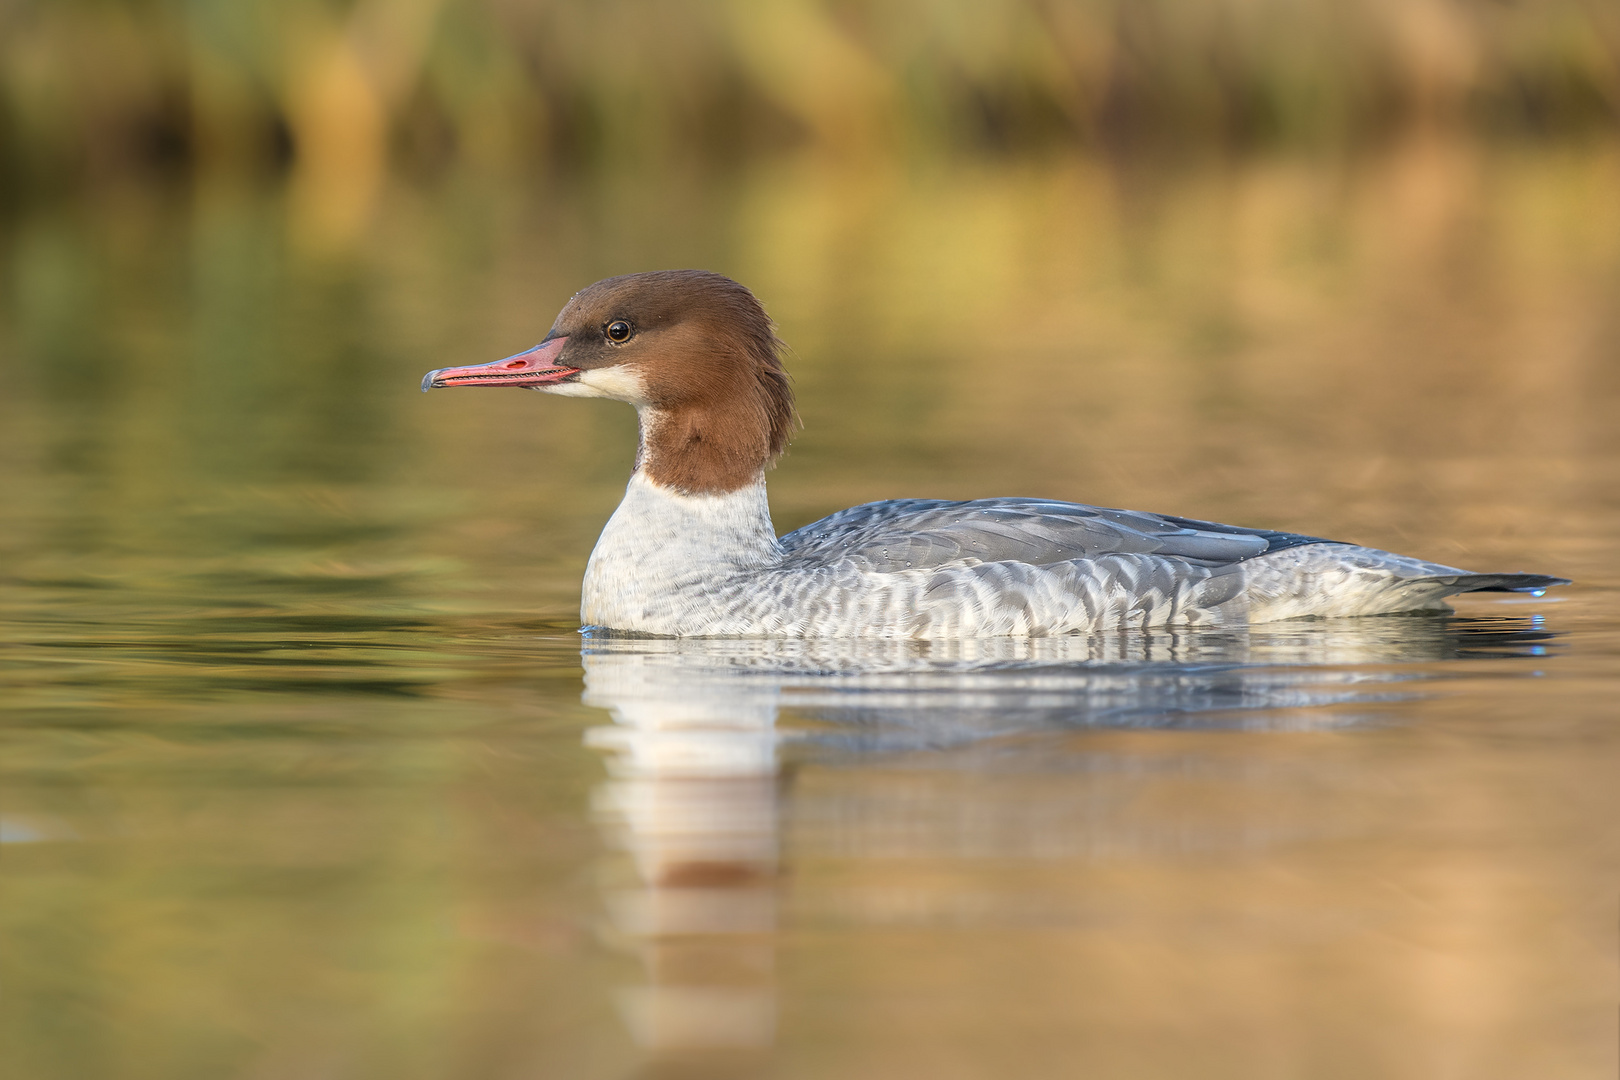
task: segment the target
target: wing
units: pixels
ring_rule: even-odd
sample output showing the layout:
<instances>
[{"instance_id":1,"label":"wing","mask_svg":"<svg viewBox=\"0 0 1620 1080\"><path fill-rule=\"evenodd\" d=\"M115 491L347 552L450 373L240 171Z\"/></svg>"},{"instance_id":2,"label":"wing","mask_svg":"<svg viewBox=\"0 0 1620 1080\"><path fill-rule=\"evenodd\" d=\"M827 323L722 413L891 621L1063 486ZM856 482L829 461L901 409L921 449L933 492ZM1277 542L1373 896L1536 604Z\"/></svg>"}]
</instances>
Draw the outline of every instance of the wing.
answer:
<instances>
[{"instance_id":1,"label":"wing","mask_svg":"<svg viewBox=\"0 0 1620 1080\"><path fill-rule=\"evenodd\" d=\"M931 568L968 560L1042 565L1114 554L1138 553L1177 557L1205 567L1234 564L1271 551L1312 543L1334 543L1316 537L1243 528L1162 515L1027 498L1002 498L959 502L920 499L892 500L849 508L783 536L785 565L807 567L851 560L862 570L884 571Z\"/></svg>"}]
</instances>

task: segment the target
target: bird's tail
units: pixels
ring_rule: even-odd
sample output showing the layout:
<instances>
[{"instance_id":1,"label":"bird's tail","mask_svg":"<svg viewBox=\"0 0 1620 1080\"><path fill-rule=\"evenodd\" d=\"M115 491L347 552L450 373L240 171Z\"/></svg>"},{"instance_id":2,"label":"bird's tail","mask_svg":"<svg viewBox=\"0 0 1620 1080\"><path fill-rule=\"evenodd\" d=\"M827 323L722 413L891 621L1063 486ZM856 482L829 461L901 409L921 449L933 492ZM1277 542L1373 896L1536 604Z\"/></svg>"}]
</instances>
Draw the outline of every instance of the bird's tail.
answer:
<instances>
[{"instance_id":1,"label":"bird's tail","mask_svg":"<svg viewBox=\"0 0 1620 1080\"><path fill-rule=\"evenodd\" d=\"M1546 575L1526 573L1453 573L1428 575L1418 578L1407 578L1407 582L1430 582L1444 587L1443 595L1454 595L1467 592L1502 592L1539 593L1551 587L1571 584L1570 579Z\"/></svg>"}]
</instances>

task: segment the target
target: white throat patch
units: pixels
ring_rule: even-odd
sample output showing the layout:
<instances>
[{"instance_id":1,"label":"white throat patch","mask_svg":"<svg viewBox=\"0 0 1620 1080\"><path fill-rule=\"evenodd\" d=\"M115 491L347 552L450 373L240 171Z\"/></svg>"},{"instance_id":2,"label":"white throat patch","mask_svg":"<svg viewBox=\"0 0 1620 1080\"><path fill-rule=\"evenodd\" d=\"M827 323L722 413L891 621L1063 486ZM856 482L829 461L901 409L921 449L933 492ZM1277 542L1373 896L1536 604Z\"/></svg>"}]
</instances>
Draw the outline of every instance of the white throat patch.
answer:
<instances>
[{"instance_id":1,"label":"white throat patch","mask_svg":"<svg viewBox=\"0 0 1620 1080\"><path fill-rule=\"evenodd\" d=\"M582 370L578 376L570 381L536 388L542 391L560 396L610 399L626 402L640 409L649 404L645 383L640 373L625 364Z\"/></svg>"}]
</instances>

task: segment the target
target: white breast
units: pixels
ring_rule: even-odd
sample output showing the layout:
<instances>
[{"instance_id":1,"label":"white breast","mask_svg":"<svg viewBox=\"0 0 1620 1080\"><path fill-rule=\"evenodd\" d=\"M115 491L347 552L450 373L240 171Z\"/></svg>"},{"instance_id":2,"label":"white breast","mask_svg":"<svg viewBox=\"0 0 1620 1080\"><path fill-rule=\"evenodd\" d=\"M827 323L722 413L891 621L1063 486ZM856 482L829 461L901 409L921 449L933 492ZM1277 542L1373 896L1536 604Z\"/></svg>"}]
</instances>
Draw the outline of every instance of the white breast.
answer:
<instances>
[{"instance_id":1,"label":"white breast","mask_svg":"<svg viewBox=\"0 0 1620 1080\"><path fill-rule=\"evenodd\" d=\"M723 495L686 495L658 486L639 471L631 476L625 497L605 527L590 558L583 583L581 619L587 625L662 634L739 633L716 626L725 613L715 609L711 599L718 589L736 590L781 561L781 552L770 518L763 476L753 485Z\"/></svg>"}]
</instances>

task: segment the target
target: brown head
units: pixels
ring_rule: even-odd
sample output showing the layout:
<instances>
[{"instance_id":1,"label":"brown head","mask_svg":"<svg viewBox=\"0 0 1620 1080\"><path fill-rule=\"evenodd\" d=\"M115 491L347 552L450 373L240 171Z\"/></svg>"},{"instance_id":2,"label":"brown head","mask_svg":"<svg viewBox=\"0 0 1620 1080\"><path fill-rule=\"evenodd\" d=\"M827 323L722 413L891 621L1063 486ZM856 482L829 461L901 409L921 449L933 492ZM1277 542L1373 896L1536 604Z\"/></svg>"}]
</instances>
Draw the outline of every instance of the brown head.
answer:
<instances>
[{"instance_id":1,"label":"brown head","mask_svg":"<svg viewBox=\"0 0 1620 1080\"><path fill-rule=\"evenodd\" d=\"M576 294L561 311L544 341L533 349L490 364L437 370L424 377L423 389L458 386L528 387L567 396L615 398L636 405L641 417L643 439L637 465L656 483L690 494L719 494L747 486L784 451L795 419L791 388L778 356L780 343L762 306L747 288L719 274L694 269L643 273L603 279Z\"/></svg>"}]
</instances>

